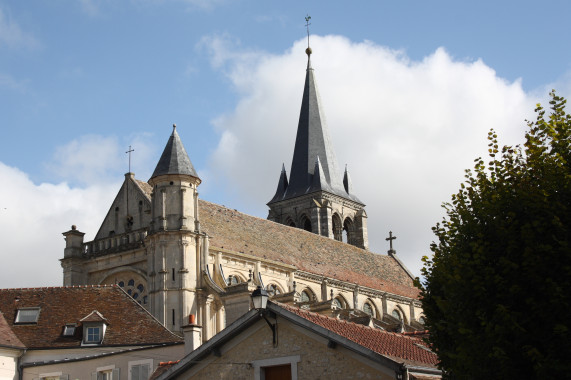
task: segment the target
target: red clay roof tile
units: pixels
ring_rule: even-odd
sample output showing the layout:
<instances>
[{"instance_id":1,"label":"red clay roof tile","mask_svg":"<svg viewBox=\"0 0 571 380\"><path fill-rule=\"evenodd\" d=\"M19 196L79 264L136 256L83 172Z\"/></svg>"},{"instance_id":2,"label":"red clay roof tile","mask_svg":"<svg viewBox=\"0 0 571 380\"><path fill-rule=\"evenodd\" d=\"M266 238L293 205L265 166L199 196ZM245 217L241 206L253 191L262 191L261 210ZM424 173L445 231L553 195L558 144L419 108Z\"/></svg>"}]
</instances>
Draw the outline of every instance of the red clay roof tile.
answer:
<instances>
[{"instance_id":1,"label":"red clay roof tile","mask_svg":"<svg viewBox=\"0 0 571 380\"><path fill-rule=\"evenodd\" d=\"M28 348L52 348L77 347L81 346L82 332L81 320L87 316L95 310L105 317L105 321L108 325L102 345L130 345L153 344L183 342L181 338L172 333L162 325L149 313L118 286L76 286L72 287L60 287L17 289L0 289L0 309L13 332ZM25 307L40 307L39 319L36 324L14 324L17 310ZM77 322L78 326L74 337L66 337L62 336L64 325Z\"/></svg>"},{"instance_id":2,"label":"red clay roof tile","mask_svg":"<svg viewBox=\"0 0 571 380\"><path fill-rule=\"evenodd\" d=\"M279 306L311 322L335 333L377 353L391 358L395 360L412 364L426 366L435 368L438 362L436 354L430 350L425 342L417 336L389 332L343 320L337 319L280 303Z\"/></svg>"}]
</instances>

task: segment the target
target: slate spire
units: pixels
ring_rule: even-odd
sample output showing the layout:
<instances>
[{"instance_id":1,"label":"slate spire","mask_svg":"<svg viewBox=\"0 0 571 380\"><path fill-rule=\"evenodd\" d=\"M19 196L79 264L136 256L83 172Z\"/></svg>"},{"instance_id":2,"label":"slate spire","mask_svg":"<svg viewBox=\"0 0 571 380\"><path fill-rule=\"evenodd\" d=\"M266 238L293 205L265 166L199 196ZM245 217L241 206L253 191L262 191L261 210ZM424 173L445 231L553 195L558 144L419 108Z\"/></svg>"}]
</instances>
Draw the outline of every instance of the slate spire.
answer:
<instances>
[{"instance_id":1,"label":"slate spire","mask_svg":"<svg viewBox=\"0 0 571 380\"><path fill-rule=\"evenodd\" d=\"M310 58L313 51L308 47L306 51L308 59L303 95L299 119L296 139L288 186L282 196L275 196L269 203L296 197L312 192L325 191L362 203L355 196L346 192L343 183L329 135L328 129L323 111L315 77ZM319 160L320 168L320 186L316 186L314 179L317 158Z\"/></svg>"},{"instance_id":2,"label":"slate spire","mask_svg":"<svg viewBox=\"0 0 571 380\"><path fill-rule=\"evenodd\" d=\"M176 125L173 123L173 131L168 141L156 167L151 177L154 178L163 175L175 174L184 175L188 175L199 179L197 174L183 145L181 140L176 130Z\"/></svg>"}]
</instances>

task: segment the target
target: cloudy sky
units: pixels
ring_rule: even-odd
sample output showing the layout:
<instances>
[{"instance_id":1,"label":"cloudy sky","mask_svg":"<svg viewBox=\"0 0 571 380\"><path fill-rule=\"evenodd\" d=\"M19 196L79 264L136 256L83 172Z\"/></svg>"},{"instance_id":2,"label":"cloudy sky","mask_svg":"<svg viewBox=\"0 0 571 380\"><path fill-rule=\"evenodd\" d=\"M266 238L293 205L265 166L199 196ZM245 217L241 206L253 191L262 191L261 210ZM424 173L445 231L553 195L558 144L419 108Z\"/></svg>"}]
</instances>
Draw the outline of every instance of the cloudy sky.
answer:
<instances>
[{"instance_id":1,"label":"cloudy sky","mask_svg":"<svg viewBox=\"0 0 571 380\"><path fill-rule=\"evenodd\" d=\"M347 163L356 195L368 205L370 249L383 255L388 248L384 239L391 230L397 237L396 252L415 275L420 273L421 257L430 253L431 227L445 215L441 206L456 191L475 158L486 154L488 129L497 129L502 144L520 143L536 102L545 102L550 89L555 87L562 96L571 97L571 52L569 48L571 3L565 0L460 2L456 1L390 1L360 2L332 1L160 0L94 0L14 1L0 0L0 254L3 269L0 288L61 285L62 233L74 224L92 240L128 169L127 147L133 146L132 169L138 179L148 179L175 124L201 179L200 197L264 219L283 164L290 168L305 73L307 40L304 16L311 14L312 59L334 148L341 168Z\"/></svg>"}]
</instances>

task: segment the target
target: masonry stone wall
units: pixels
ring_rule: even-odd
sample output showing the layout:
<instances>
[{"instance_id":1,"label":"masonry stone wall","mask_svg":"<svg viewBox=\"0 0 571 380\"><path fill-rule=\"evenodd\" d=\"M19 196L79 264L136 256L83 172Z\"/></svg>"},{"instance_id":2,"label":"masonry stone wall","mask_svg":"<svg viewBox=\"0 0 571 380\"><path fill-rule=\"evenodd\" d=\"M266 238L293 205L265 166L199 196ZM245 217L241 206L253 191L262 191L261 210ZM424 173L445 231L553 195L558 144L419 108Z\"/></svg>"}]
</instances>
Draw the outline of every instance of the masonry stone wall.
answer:
<instances>
[{"instance_id":1,"label":"masonry stone wall","mask_svg":"<svg viewBox=\"0 0 571 380\"><path fill-rule=\"evenodd\" d=\"M286 322L282 319L278 319L278 346L273 348L272 332L263 320L247 331L232 340L240 342L232 347L222 347L220 351L220 357L211 355L203 361L202 368L198 369L192 369L178 378L183 379L224 379L247 380L255 379L255 368L249 364L254 361L295 356L299 355L300 360L297 364L297 379L381 379L394 379L395 372L354 353L340 346L333 348L327 346L328 340L306 330Z\"/></svg>"}]
</instances>

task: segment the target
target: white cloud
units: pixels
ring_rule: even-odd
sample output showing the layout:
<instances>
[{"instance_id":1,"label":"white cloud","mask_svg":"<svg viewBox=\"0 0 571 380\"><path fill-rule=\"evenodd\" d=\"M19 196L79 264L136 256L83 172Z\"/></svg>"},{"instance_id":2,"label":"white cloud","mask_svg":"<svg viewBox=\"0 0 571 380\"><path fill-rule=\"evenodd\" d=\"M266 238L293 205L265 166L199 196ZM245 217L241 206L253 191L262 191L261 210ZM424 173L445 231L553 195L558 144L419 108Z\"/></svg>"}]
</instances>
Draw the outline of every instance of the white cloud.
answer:
<instances>
[{"instance_id":1,"label":"white cloud","mask_svg":"<svg viewBox=\"0 0 571 380\"><path fill-rule=\"evenodd\" d=\"M87 188L72 188L65 183L54 184L44 183L35 185L26 174L15 168L7 166L0 162L0 175L5 185L0 188L0 231L2 231L2 248L0 252L0 259L5 270L0 278L0 288L15 287L54 286L62 285L63 278L59 260L63 257L64 241L61 233L70 229L71 224L76 224L79 230L88 233L85 238L91 241L120 186L120 182L93 185Z\"/></svg>"},{"instance_id":2,"label":"white cloud","mask_svg":"<svg viewBox=\"0 0 571 380\"><path fill-rule=\"evenodd\" d=\"M38 41L33 36L33 35L22 30L17 22L13 20L9 13L0 8L0 46L5 45L11 48L19 47L34 48L38 47L39 45Z\"/></svg>"},{"instance_id":3,"label":"white cloud","mask_svg":"<svg viewBox=\"0 0 571 380\"><path fill-rule=\"evenodd\" d=\"M76 224L79 230L86 233L85 241L92 240L118 191L123 180L122 174L128 172L128 158L126 152L130 143L133 148L132 171L144 168L136 174L136 178L146 180L152 172L161 148L152 143L152 134L145 133L124 137L129 143L119 143L119 138L93 135L81 136L65 145L57 148L52 161L45 164L54 174L50 183L35 184L26 173L0 162L0 177L5 185L0 188L0 228L3 246L0 250L0 262L9 263L10 267L0 278L0 288L62 285L63 277L59 261L63 256L65 242L61 233L70 229L72 224Z\"/></svg>"},{"instance_id":4,"label":"white cloud","mask_svg":"<svg viewBox=\"0 0 571 380\"><path fill-rule=\"evenodd\" d=\"M129 170L127 151L130 144L136 150L132 153L131 164L131 171L136 172L138 178L148 178L154 168L152 160L156 154L156 147L151 140L152 135L147 133L125 137L124 141L129 141L121 144L116 136L83 135L62 146L57 147L51 161L45 165L56 179L64 180L75 184L88 185L114 181ZM137 172L138 168L142 170Z\"/></svg>"},{"instance_id":5,"label":"white cloud","mask_svg":"<svg viewBox=\"0 0 571 380\"><path fill-rule=\"evenodd\" d=\"M411 61L403 51L395 51L369 42L355 43L338 36L312 36L312 61L330 131L340 167L347 163L352 177L354 191L367 206L370 245L374 252L385 252L388 248L384 239L391 229L398 238L394 247L405 263L415 274L419 274L421 256L430 253L429 245L433 238L430 228L444 216L444 210L439 206L457 191L466 168L471 168L476 157L486 155L488 129L495 128L503 145L522 142L526 118L533 118L535 99L523 91L520 81L510 82L498 77L494 70L481 61L456 61L442 47L420 61ZM238 50L228 39L211 37L205 45L211 50L212 65L224 71L241 96L234 111L213 120L220 133L219 145L211 158L209 170L212 180L233 191L236 197L241 199L240 210L264 217L268 210L264 205L274 194L283 161L289 174L305 75L305 39L297 41L292 48L280 55Z\"/></svg>"}]
</instances>

